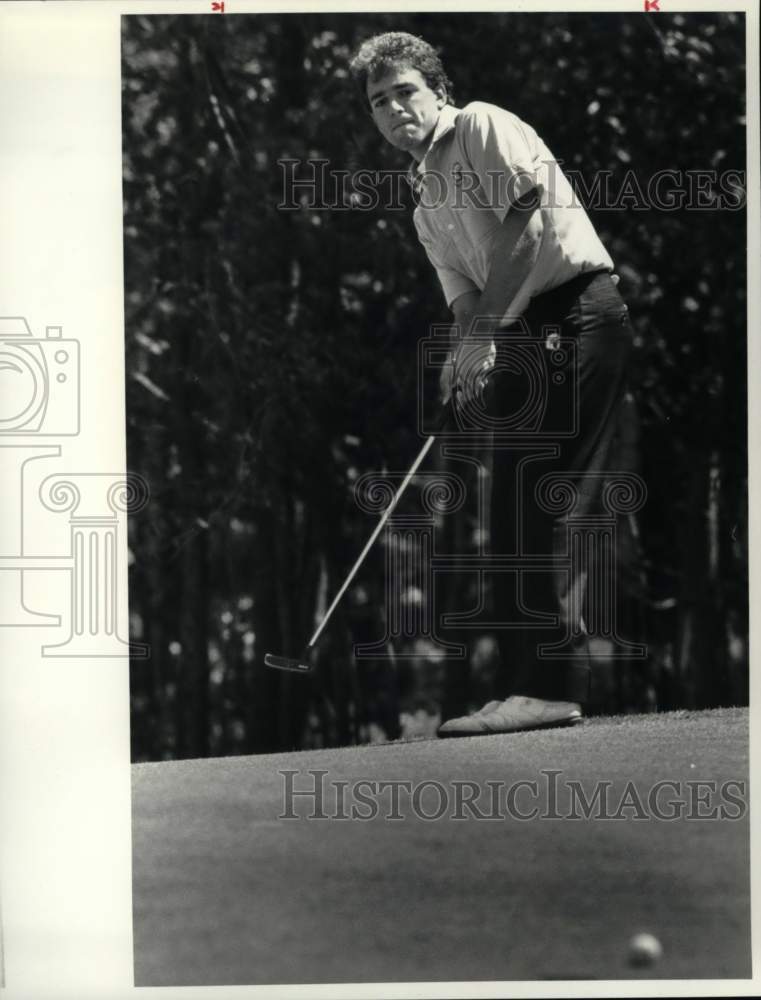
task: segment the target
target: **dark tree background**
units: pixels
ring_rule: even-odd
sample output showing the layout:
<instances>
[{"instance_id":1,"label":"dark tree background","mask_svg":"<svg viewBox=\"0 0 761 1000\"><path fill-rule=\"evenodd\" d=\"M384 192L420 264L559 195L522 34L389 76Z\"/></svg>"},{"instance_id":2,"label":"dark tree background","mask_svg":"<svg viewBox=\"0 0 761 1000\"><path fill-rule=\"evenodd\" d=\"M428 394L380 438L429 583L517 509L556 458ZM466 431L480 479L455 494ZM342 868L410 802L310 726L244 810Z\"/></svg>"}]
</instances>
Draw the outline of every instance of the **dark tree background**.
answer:
<instances>
[{"instance_id":1,"label":"dark tree background","mask_svg":"<svg viewBox=\"0 0 761 1000\"><path fill-rule=\"evenodd\" d=\"M151 658L131 665L133 756L141 760L322 746L433 730L438 713L464 711L492 695L494 642L471 634L469 662L447 669L421 641L395 650L396 658L354 663L352 644L382 637L383 553L375 551L323 636L315 675L297 678L264 668L265 651L297 655L375 524L353 501L353 484L363 472L407 467L422 444L416 432L416 344L432 324L449 318L434 276L415 237L409 204L404 211L283 211L283 159L324 158L334 170L403 169L406 161L380 141L347 79L346 61L358 41L381 30L410 30L440 47L460 105L476 98L503 105L530 122L586 190L602 175L617 204L589 211L616 264L637 333L631 386L639 417L639 468L649 495L622 548L622 592L627 638L648 643L647 661L596 661L596 711L619 712L745 703L748 683L745 212L722 205L720 186L704 185L700 208L648 209L633 188L661 170L745 173L745 24L741 14L361 14L129 17L123 20L124 223L129 468L149 481L152 502L130 522L132 634L151 645ZM455 552L467 547L476 523L470 508L439 526ZM469 580L464 576L446 602L467 607Z\"/></svg>"}]
</instances>

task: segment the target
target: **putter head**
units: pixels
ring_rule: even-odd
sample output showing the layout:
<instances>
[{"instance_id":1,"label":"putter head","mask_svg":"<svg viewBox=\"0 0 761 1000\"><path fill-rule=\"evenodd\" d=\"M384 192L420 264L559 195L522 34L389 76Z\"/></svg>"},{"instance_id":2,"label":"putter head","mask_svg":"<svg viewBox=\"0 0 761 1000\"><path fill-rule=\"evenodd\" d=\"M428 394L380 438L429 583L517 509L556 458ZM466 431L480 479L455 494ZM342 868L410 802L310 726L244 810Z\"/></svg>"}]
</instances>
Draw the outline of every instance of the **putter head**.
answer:
<instances>
[{"instance_id":1,"label":"putter head","mask_svg":"<svg viewBox=\"0 0 761 1000\"><path fill-rule=\"evenodd\" d=\"M300 673L312 672L312 667L305 656L301 658L291 658L283 656L279 656L267 653L264 661L266 666L282 670Z\"/></svg>"}]
</instances>

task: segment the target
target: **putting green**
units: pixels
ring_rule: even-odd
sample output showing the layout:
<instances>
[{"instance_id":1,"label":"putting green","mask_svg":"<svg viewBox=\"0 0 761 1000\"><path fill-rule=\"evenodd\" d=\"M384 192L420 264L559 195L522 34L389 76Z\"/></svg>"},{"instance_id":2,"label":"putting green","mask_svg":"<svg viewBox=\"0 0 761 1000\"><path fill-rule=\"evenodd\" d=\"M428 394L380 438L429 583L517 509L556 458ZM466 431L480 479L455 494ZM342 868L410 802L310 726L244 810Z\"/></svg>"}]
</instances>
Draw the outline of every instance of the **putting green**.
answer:
<instances>
[{"instance_id":1,"label":"putting green","mask_svg":"<svg viewBox=\"0 0 761 1000\"><path fill-rule=\"evenodd\" d=\"M595 719L573 729L439 741L425 741L275 755L134 765L133 814L135 979L136 986L404 981L674 978L747 978L750 974L749 820L697 818L728 802L719 793L723 782L744 781L748 780L748 715L742 708ZM323 781L438 781L447 798L430 785L416 803L400 788L399 820L387 819L391 790L369 796L380 812L371 820L284 820L284 770L296 771L295 788L311 787L315 768L329 772ZM624 818L567 818L572 805L567 783L577 781L591 802L597 782L607 782L607 812ZM649 970L627 966L627 941L640 930L656 935L663 947L663 958ZM476 781L481 813L499 815L497 819L448 818L458 810L453 782ZM663 789L655 805L665 815L670 800L685 803L680 819L658 819L648 804L648 792L660 780L680 783ZM508 813L505 797L494 812L487 781L515 787L514 808ZM534 806L547 815L550 781L559 789L554 813L564 818L517 819ZM620 807L629 781L645 809ZM330 817L340 810L331 785L321 810ZM434 821L421 818L446 804L446 817ZM295 813L311 812L310 801L295 799ZM716 783L716 790L691 791L700 780ZM518 780L537 781L537 795L530 786L516 787ZM345 810L358 801L346 790Z\"/></svg>"}]
</instances>

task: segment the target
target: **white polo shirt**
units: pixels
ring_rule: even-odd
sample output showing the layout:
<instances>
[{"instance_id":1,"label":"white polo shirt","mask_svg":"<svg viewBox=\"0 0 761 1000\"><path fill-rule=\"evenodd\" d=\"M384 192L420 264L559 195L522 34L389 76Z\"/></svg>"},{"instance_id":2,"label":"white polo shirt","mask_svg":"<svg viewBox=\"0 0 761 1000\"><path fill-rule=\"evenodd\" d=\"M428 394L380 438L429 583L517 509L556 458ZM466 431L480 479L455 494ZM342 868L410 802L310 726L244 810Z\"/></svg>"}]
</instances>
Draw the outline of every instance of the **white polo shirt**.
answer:
<instances>
[{"instance_id":1,"label":"white polo shirt","mask_svg":"<svg viewBox=\"0 0 761 1000\"><path fill-rule=\"evenodd\" d=\"M504 315L514 319L523 313L531 297L562 284L587 270L613 269L613 262L551 152L532 127L507 110L482 102L474 102L459 110L448 104L441 111L429 148L420 163L413 163L409 173L419 200L413 216L418 236L436 270L448 305L465 292L484 289L491 265L493 250L504 218L511 204L538 184L543 185L542 210L543 233L536 263Z\"/></svg>"}]
</instances>

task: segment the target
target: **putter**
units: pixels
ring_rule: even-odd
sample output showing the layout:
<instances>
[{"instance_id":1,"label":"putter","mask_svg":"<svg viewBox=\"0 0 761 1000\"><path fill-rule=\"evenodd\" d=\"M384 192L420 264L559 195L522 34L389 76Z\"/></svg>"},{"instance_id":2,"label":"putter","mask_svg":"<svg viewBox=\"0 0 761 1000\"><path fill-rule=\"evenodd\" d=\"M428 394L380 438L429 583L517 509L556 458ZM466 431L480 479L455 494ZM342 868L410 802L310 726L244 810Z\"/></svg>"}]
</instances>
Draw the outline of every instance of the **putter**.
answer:
<instances>
[{"instance_id":1,"label":"putter","mask_svg":"<svg viewBox=\"0 0 761 1000\"><path fill-rule=\"evenodd\" d=\"M312 669L310 655L318 639L336 607L352 581L368 553L433 444L437 434L442 432L449 422L454 403L454 393L445 409L436 432L428 437L416 459L389 505L383 513L380 520L348 575L346 579L299 658L293 658L267 653L264 659L266 665L273 668L299 673L309 673Z\"/></svg>"}]
</instances>

